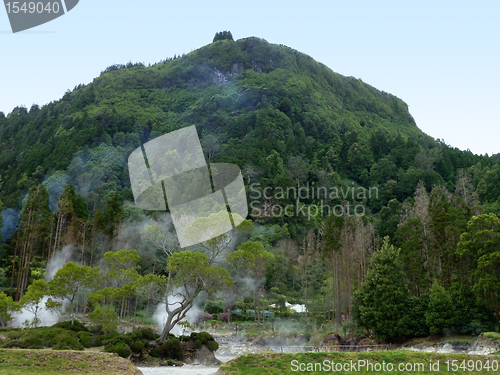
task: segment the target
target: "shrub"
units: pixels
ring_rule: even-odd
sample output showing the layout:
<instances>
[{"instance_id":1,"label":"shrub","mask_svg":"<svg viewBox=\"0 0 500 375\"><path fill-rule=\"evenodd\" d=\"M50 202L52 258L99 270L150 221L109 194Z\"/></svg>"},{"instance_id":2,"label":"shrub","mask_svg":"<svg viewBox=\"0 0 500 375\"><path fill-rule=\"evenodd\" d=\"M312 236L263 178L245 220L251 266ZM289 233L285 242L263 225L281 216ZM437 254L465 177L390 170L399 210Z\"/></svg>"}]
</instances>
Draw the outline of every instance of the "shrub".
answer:
<instances>
[{"instance_id":1,"label":"shrub","mask_svg":"<svg viewBox=\"0 0 500 375\"><path fill-rule=\"evenodd\" d=\"M205 303L204 309L205 311L206 312L213 315L223 312L223 305L222 301L215 301L208 299Z\"/></svg>"},{"instance_id":2,"label":"shrub","mask_svg":"<svg viewBox=\"0 0 500 375\"><path fill-rule=\"evenodd\" d=\"M160 348L156 347L152 349L149 354L153 357L158 358L162 357L161 356L161 353Z\"/></svg>"},{"instance_id":3,"label":"shrub","mask_svg":"<svg viewBox=\"0 0 500 375\"><path fill-rule=\"evenodd\" d=\"M127 334L118 334L117 332L117 334L107 338L107 339L102 340L102 345L106 345L110 344L115 345L120 343L129 345L130 346L134 340L132 340L130 336Z\"/></svg>"},{"instance_id":4,"label":"shrub","mask_svg":"<svg viewBox=\"0 0 500 375\"><path fill-rule=\"evenodd\" d=\"M197 339L195 342L195 348L200 348L203 344L201 340Z\"/></svg>"},{"instance_id":5,"label":"shrub","mask_svg":"<svg viewBox=\"0 0 500 375\"><path fill-rule=\"evenodd\" d=\"M41 340L38 336L30 341L26 341L27 346L26 347L26 348L35 349L43 349L44 347L42 340Z\"/></svg>"},{"instance_id":6,"label":"shrub","mask_svg":"<svg viewBox=\"0 0 500 375\"><path fill-rule=\"evenodd\" d=\"M218 316L218 320L222 321L223 322L228 322L229 320L229 313L227 312L225 313L220 313Z\"/></svg>"},{"instance_id":7,"label":"shrub","mask_svg":"<svg viewBox=\"0 0 500 375\"><path fill-rule=\"evenodd\" d=\"M219 344L215 341L208 341L206 345L209 350L213 352L217 351L219 347Z\"/></svg>"},{"instance_id":8,"label":"shrub","mask_svg":"<svg viewBox=\"0 0 500 375\"><path fill-rule=\"evenodd\" d=\"M131 347L130 349L129 345L122 343L117 343L114 348L113 352L117 353L120 357L126 358L130 356L132 352Z\"/></svg>"},{"instance_id":9,"label":"shrub","mask_svg":"<svg viewBox=\"0 0 500 375\"><path fill-rule=\"evenodd\" d=\"M38 335L42 340L44 342L45 346L51 346L51 344L52 340L60 334L66 330L62 328L47 327L43 327L41 328L36 329L38 330L27 331L27 334L30 335L30 333Z\"/></svg>"},{"instance_id":10,"label":"shrub","mask_svg":"<svg viewBox=\"0 0 500 375\"><path fill-rule=\"evenodd\" d=\"M162 356L164 357L168 357L177 359L181 360L183 359L183 355L182 346L180 340L173 338L167 340L162 344L161 348Z\"/></svg>"},{"instance_id":11,"label":"shrub","mask_svg":"<svg viewBox=\"0 0 500 375\"><path fill-rule=\"evenodd\" d=\"M207 332L201 332L197 334L197 339L201 340L203 344L205 344L209 341L213 341L215 339Z\"/></svg>"},{"instance_id":12,"label":"shrub","mask_svg":"<svg viewBox=\"0 0 500 375\"><path fill-rule=\"evenodd\" d=\"M143 328L138 331L139 333L140 331L142 339L152 340L156 339L155 334L150 328Z\"/></svg>"},{"instance_id":13,"label":"shrub","mask_svg":"<svg viewBox=\"0 0 500 375\"><path fill-rule=\"evenodd\" d=\"M205 321L213 319L213 315L208 313L203 313L201 319L200 317L199 322L205 322Z\"/></svg>"},{"instance_id":14,"label":"shrub","mask_svg":"<svg viewBox=\"0 0 500 375\"><path fill-rule=\"evenodd\" d=\"M54 339L54 344L52 345L52 349L57 350L83 350L84 348L82 344L77 340L77 338L72 335L71 332L66 330L61 333L56 337Z\"/></svg>"},{"instance_id":15,"label":"shrub","mask_svg":"<svg viewBox=\"0 0 500 375\"><path fill-rule=\"evenodd\" d=\"M93 343L93 337L91 333L86 331L80 331L77 333L80 343L86 348L91 348Z\"/></svg>"},{"instance_id":16,"label":"shrub","mask_svg":"<svg viewBox=\"0 0 500 375\"><path fill-rule=\"evenodd\" d=\"M138 340L132 343L131 350L135 353L141 353L143 349L144 351L145 345L144 341Z\"/></svg>"},{"instance_id":17,"label":"shrub","mask_svg":"<svg viewBox=\"0 0 500 375\"><path fill-rule=\"evenodd\" d=\"M72 325L70 321L68 321L60 322L53 325L52 327L55 328L61 328L67 330L71 330L76 332L83 331L88 331L88 329L84 324L77 320L76 319Z\"/></svg>"}]
</instances>

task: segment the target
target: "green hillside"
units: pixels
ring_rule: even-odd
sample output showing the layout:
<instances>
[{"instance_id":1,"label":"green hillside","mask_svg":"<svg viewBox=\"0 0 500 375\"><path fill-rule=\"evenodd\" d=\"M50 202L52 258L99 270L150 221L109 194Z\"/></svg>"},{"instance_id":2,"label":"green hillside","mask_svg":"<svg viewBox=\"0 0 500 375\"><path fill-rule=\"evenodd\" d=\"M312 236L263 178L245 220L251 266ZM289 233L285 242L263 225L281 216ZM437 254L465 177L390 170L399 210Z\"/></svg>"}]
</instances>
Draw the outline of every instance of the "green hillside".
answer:
<instances>
[{"instance_id":1,"label":"green hillside","mask_svg":"<svg viewBox=\"0 0 500 375\"><path fill-rule=\"evenodd\" d=\"M379 132L390 138L398 136L428 145L434 143L417 128L406 104L395 96L379 91L357 79L341 76L308 56L284 46L271 44L259 38L246 38L235 42L226 40L216 42L185 55L148 67L138 64L116 65L108 68L91 83L67 92L62 99L42 107L34 106L28 110L18 106L6 117L0 113L0 174L4 181L2 196L7 206L19 206L19 199L35 179L40 180L58 170L66 170L77 152L107 146L124 156L141 143L175 129L194 124L202 137L213 133L222 147L221 159L234 161L242 166L248 160L259 160L257 167L266 169L261 159L276 150L284 161L288 156L302 154L314 163L320 163L329 150L342 159L354 142L359 144L358 148L368 149L370 136ZM376 161L371 152L361 150L358 156L366 167ZM118 190L128 186L120 169ZM347 173L359 178L359 173Z\"/></svg>"},{"instance_id":2,"label":"green hillside","mask_svg":"<svg viewBox=\"0 0 500 375\"><path fill-rule=\"evenodd\" d=\"M309 314L298 317L323 328L325 323L343 334L369 333L383 341L450 332L473 334L493 330L500 317L500 218L500 158L476 155L457 149L427 135L418 128L402 100L354 78L341 76L308 56L289 48L252 37L235 41L223 38L190 53L146 67L142 63L110 66L93 82L68 91L60 100L41 107L18 107L6 116L0 112L0 206L7 229L0 260L0 290L16 300L46 272L47 261L70 244L79 264L92 267L117 254L124 257L121 267L138 266L129 285L119 281L109 290L104 268L94 289L93 309L101 299L108 301L120 297L120 316L130 316L133 304L147 316L151 301L137 291L143 276L165 276L168 260L180 250L167 214L143 211L134 205L126 161L133 150L161 135L194 124L209 162L237 164L241 168L247 193L250 216L231 242L224 236L193 249L220 254L237 249L231 256L216 258L235 281L230 296L213 293L205 305L205 312L216 315L234 308L259 311L264 304L280 306L276 313L289 318L285 302L307 305ZM240 280L253 279L251 288ZM138 251L130 256L119 249ZM259 261L250 259L258 251Z\"/></svg>"}]
</instances>

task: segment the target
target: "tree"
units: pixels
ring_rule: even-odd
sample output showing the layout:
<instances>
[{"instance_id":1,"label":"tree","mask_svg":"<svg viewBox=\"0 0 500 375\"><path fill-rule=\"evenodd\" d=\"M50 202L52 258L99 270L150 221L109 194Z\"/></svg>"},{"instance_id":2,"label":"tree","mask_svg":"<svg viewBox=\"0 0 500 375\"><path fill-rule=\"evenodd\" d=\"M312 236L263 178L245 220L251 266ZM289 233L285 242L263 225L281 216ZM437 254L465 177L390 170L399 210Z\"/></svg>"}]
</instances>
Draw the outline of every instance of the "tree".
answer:
<instances>
[{"instance_id":1,"label":"tree","mask_svg":"<svg viewBox=\"0 0 500 375\"><path fill-rule=\"evenodd\" d=\"M450 294L436 281L435 280L430 291L428 310L425 313L426 322L431 334L440 334L447 328L451 328L453 325L455 320L454 307Z\"/></svg>"},{"instance_id":2,"label":"tree","mask_svg":"<svg viewBox=\"0 0 500 375\"><path fill-rule=\"evenodd\" d=\"M494 214L482 214L484 215L475 216L467 223L467 232L463 233L460 238L457 249L457 255L461 258L467 260L472 267L471 277L469 281L472 285L473 292L476 296L478 302L484 305L495 312L497 324L500 330L500 219Z\"/></svg>"},{"instance_id":3,"label":"tree","mask_svg":"<svg viewBox=\"0 0 500 375\"><path fill-rule=\"evenodd\" d=\"M408 287L404 281L402 270L399 258L399 249L395 249L393 245L389 245L389 238L385 237L382 247L379 251L373 254L372 259L371 266L366 279L359 290L355 292L353 303L353 316L358 325L365 327L373 333L378 340L384 341L399 337L403 337L407 335L406 303L409 296Z\"/></svg>"},{"instance_id":4,"label":"tree","mask_svg":"<svg viewBox=\"0 0 500 375\"><path fill-rule=\"evenodd\" d=\"M251 220L243 220L239 214L229 214L235 219L241 223L235 228L221 235L214 237L214 233L220 233L219 225L224 222L227 217L227 211L220 212L211 214L207 217L197 217L190 226L185 229L184 236L197 241L200 238L210 238L208 241L201 242L197 245L197 249L206 255L210 265L214 265L221 260L221 255L229 249L233 242L241 236L247 236L252 232L253 224Z\"/></svg>"},{"instance_id":5,"label":"tree","mask_svg":"<svg viewBox=\"0 0 500 375\"><path fill-rule=\"evenodd\" d=\"M181 251L173 254L169 259L167 265L167 270L169 274L167 288L167 292L165 296L165 307L168 315L166 323L161 334L160 341L164 341L168 338L168 334L175 325L184 318L193 305L194 299L203 291L210 293L226 285L232 285L232 281L227 271L223 268L210 265L206 255L202 253L194 251Z\"/></svg>"},{"instance_id":6,"label":"tree","mask_svg":"<svg viewBox=\"0 0 500 375\"><path fill-rule=\"evenodd\" d=\"M74 312L74 303L75 299L82 288L88 288L95 284L99 276L99 270L96 268L93 269L87 266L80 266L70 261L57 271L52 280L48 284L50 295L57 298L66 299L70 302L70 308L72 319L72 324L74 324L75 315Z\"/></svg>"},{"instance_id":7,"label":"tree","mask_svg":"<svg viewBox=\"0 0 500 375\"><path fill-rule=\"evenodd\" d=\"M223 31L221 32L216 32L215 37L214 35L213 42L214 42L222 40L229 40L233 41L233 37L230 31Z\"/></svg>"},{"instance_id":8,"label":"tree","mask_svg":"<svg viewBox=\"0 0 500 375\"><path fill-rule=\"evenodd\" d=\"M160 254L159 256L153 255L154 260L160 263L164 263L163 266L167 265L166 264L166 260L163 258L167 258L172 255L175 251L179 249L178 241L174 234L169 230L171 225L172 224L165 220L161 220L160 225L149 225L144 232L141 232L141 238L151 244Z\"/></svg>"},{"instance_id":9,"label":"tree","mask_svg":"<svg viewBox=\"0 0 500 375\"><path fill-rule=\"evenodd\" d=\"M302 158L304 157L300 156L289 156L286 167L286 171L289 176L295 181L297 185L297 189L296 193L297 197L297 202L299 199L300 180L306 179L309 171L309 167L307 161Z\"/></svg>"},{"instance_id":10,"label":"tree","mask_svg":"<svg viewBox=\"0 0 500 375\"><path fill-rule=\"evenodd\" d=\"M203 149L206 155L208 160L210 160L214 158L220 151L220 146L219 144L216 136L212 134L209 134L203 137L202 143Z\"/></svg>"},{"instance_id":11,"label":"tree","mask_svg":"<svg viewBox=\"0 0 500 375\"><path fill-rule=\"evenodd\" d=\"M44 298L48 292L48 287L47 283L43 280L35 280L28 288L27 292L23 296L20 301L21 306L30 312L34 314L34 318L32 324L35 328L40 324L39 316L40 310L42 307L42 302Z\"/></svg>"},{"instance_id":12,"label":"tree","mask_svg":"<svg viewBox=\"0 0 500 375\"><path fill-rule=\"evenodd\" d=\"M86 201L80 194L76 193L75 189L73 185L65 185L63 192L59 198L56 212L54 216L55 222L55 233L52 248L49 252L49 257L64 246L78 241L78 234L81 224L85 222L88 218L88 209Z\"/></svg>"},{"instance_id":13,"label":"tree","mask_svg":"<svg viewBox=\"0 0 500 375\"><path fill-rule=\"evenodd\" d=\"M137 286L137 294L147 299L147 303L145 311L146 318L149 309L149 305L151 300L158 302L162 301L161 300L161 296L165 295L165 290L166 280L165 276L157 276L153 274L148 274L143 277L139 278L136 282Z\"/></svg>"},{"instance_id":14,"label":"tree","mask_svg":"<svg viewBox=\"0 0 500 375\"><path fill-rule=\"evenodd\" d=\"M0 228L4 227L3 226L3 216L1 213L1 212L3 209L3 203L1 198L0 200ZM2 191L2 186L3 184L1 174L0 176L0 191ZM1 231L0 232L0 244L3 243L3 239Z\"/></svg>"},{"instance_id":15,"label":"tree","mask_svg":"<svg viewBox=\"0 0 500 375\"><path fill-rule=\"evenodd\" d=\"M109 249L112 239L117 236L120 224L121 224L124 214L121 202L121 198L117 192L113 192L106 200L105 206L103 210L96 210L94 214L96 219L96 224L100 229L107 237L107 243L106 247Z\"/></svg>"},{"instance_id":16,"label":"tree","mask_svg":"<svg viewBox=\"0 0 500 375\"><path fill-rule=\"evenodd\" d=\"M255 284L254 295L257 322L260 322L260 312L258 300L258 292L263 283L267 264L274 258L273 254L265 250L263 245L259 242L247 241L238 246L237 250L227 255L226 258L233 266L236 271L242 271L250 274L250 275L254 280Z\"/></svg>"},{"instance_id":17,"label":"tree","mask_svg":"<svg viewBox=\"0 0 500 375\"><path fill-rule=\"evenodd\" d=\"M46 237L50 219L51 213L49 206L49 195L47 190L43 184L31 187L26 204L21 212L20 222L16 244L12 269L11 288L13 288L15 267L18 261L17 268L16 301L21 298L28 284L33 257L39 253L40 249L44 250L43 242Z\"/></svg>"},{"instance_id":18,"label":"tree","mask_svg":"<svg viewBox=\"0 0 500 375\"><path fill-rule=\"evenodd\" d=\"M21 310L22 308L20 304L13 301L12 297L8 296L2 292L0 295L0 324L2 328L5 328L8 324L13 318L12 313L16 312Z\"/></svg>"},{"instance_id":19,"label":"tree","mask_svg":"<svg viewBox=\"0 0 500 375\"><path fill-rule=\"evenodd\" d=\"M105 300L110 300L121 299L120 317L124 317L125 311L130 311L130 299L135 293L138 285L137 280L141 278L137 271L140 267L139 264L141 259L136 250L120 250L116 252L108 252L104 254L105 263L108 268L104 276L104 282L106 293L103 293ZM95 292L93 297L96 297Z\"/></svg>"},{"instance_id":20,"label":"tree","mask_svg":"<svg viewBox=\"0 0 500 375\"><path fill-rule=\"evenodd\" d=\"M115 311L111 306L106 306L102 307L98 305L93 312L89 314L89 318L92 322L103 325L103 332L109 334L117 329L118 316Z\"/></svg>"}]
</instances>

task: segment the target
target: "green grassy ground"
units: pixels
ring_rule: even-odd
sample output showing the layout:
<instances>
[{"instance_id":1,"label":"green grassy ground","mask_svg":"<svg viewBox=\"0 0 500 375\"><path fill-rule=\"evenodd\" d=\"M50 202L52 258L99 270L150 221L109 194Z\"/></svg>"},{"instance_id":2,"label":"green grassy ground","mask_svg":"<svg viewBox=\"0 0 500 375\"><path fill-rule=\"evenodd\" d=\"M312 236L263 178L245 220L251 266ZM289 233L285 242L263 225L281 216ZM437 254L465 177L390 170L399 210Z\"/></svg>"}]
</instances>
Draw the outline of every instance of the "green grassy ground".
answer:
<instances>
[{"instance_id":1,"label":"green grassy ground","mask_svg":"<svg viewBox=\"0 0 500 375\"><path fill-rule=\"evenodd\" d=\"M251 354L239 357L222 365L221 369L227 375L236 374L260 375L275 374L294 374L302 372L310 374L322 374L330 372L340 374L446 374L462 375L477 374L497 374L500 370L500 358L493 356L474 356L463 354L446 354L424 353L398 350L394 351L384 351L356 353L304 353L286 354L282 353L264 354ZM363 362L366 366L360 366ZM366 363L372 363L371 367Z\"/></svg>"},{"instance_id":2,"label":"green grassy ground","mask_svg":"<svg viewBox=\"0 0 500 375\"><path fill-rule=\"evenodd\" d=\"M46 374L54 375L52 374L73 375L75 374L86 375L117 374L130 375L134 374L136 367L127 360L112 354L86 351L85 352L44 350L4 349L0 349L0 374L5 375L14 375L33 374L37 375Z\"/></svg>"},{"instance_id":3,"label":"green grassy ground","mask_svg":"<svg viewBox=\"0 0 500 375\"><path fill-rule=\"evenodd\" d=\"M483 335L491 339L498 340L500 339L500 333L494 332L487 332L483 333Z\"/></svg>"}]
</instances>

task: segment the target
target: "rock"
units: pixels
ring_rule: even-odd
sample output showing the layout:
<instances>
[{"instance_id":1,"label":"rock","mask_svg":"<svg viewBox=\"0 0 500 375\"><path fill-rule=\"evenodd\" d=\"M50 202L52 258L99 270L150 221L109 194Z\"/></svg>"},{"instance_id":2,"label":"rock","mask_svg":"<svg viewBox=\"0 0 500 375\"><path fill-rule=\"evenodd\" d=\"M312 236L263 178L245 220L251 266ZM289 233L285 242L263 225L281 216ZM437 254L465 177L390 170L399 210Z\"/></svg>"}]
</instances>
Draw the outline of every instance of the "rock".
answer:
<instances>
[{"instance_id":1,"label":"rock","mask_svg":"<svg viewBox=\"0 0 500 375\"><path fill-rule=\"evenodd\" d=\"M190 363L197 364L208 366L219 366L222 362L216 358L214 352L211 351L204 345L198 349L197 350Z\"/></svg>"}]
</instances>

